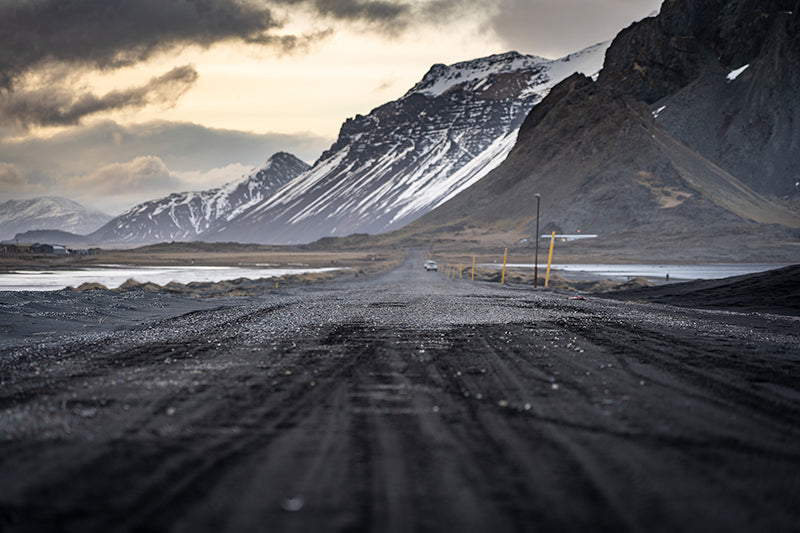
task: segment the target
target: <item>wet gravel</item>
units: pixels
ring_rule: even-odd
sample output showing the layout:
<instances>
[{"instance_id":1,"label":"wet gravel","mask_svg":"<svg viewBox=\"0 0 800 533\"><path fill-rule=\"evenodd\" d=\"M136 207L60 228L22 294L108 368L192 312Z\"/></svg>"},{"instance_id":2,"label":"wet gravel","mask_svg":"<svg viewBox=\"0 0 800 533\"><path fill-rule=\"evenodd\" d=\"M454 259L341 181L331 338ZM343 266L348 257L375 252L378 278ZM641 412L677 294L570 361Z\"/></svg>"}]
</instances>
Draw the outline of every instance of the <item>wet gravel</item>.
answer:
<instances>
[{"instance_id":1,"label":"wet gravel","mask_svg":"<svg viewBox=\"0 0 800 533\"><path fill-rule=\"evenodd\" d=\"M155 293L1 293L0 304L0 531L487 531L587 531L792 531L800 521L800 328L796 319L769 314L690 309L597 299L571 300L571 293L449 279L423 270L419 253L395 271L366 279L266 291L258 297L205 299Z\"/></svg>"}]
</instances>

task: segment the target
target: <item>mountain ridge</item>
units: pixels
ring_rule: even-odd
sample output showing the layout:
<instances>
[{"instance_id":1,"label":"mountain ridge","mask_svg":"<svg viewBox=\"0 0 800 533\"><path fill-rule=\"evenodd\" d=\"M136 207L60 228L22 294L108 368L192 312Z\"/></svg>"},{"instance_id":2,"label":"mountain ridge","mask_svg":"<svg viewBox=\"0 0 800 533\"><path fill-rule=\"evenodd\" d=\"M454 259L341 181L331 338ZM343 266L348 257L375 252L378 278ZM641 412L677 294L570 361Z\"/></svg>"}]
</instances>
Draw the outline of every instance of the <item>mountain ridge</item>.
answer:
<instances>
[{"instance_id":1,"label":"mountain ridge","mask_svg":"<svg viewBox=\"0 0 800 533\"><path fill-rule=\"evenodd\" d=\"M100 227L113 217L108 214L89 209L78 203L65 198L54 196L46 196L25 200L10 200L0 204L0 239L12 239L18 234L27 231L57 229L78 234L91 232Z\"/></svg>"},{"instance_id":2,"label":"mountain ridge","mask_svg":"<svg viewBox=\"0 0 800 533\"><path fill-rule=\"evenodd\" d=\"M337 140L306 173L220 230L203 233L201 239L221 241L258 239L271 244L310 242L323 237L361 233L379 233L403 226L472 185L503 161L515 142L517 130L530 109L566 74L580 68L593 75L599 70L607 43L600 43L563 58L552 60L510 52L449 65L435 65L401 98L373 109L369 114L349 118L343 123ZM257 238L253 236L252 228L258 228Z\"/></svg>"},{"instance_id":3,"label":"mountain ridge","mask_svg":"<svg viewBox=\"0 0 800 533\"><path fill-rule=\"evenodd\" d=\"M220 187L203 191L174 193L168 196L139 204L113 219L87 237L92 242L120 244L148 244L173 241L194 240L205 231L221 224L240 211L270 195L308 168L307 164L287 152L277 152L261 167Z\"/></svg>"}]
</instances>

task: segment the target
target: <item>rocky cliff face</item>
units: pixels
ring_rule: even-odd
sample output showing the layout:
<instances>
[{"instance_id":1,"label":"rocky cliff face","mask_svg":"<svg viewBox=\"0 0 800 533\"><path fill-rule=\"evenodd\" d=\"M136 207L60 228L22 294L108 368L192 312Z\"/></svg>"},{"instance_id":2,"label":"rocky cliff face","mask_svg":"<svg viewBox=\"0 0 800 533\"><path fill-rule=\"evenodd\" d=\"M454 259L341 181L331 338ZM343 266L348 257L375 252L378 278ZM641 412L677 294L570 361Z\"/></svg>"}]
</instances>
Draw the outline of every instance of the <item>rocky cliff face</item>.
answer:
<instances>
[{"instance_id":1,"label":"rocky cliff face","mask_svg":"<svg viewBox=\"0 0 800 533\"><path fill-rule=\"evenodd\" d=\"M239 180L234 181L222 187L206 191L177 193L141 204L116 217L87 237L91 242L104 243L125 243L146 244L160 242L193 240L209 229L221 227L251 206L268 197L307 169L307 164L288 153L275 153L264 166Z\"/></svg>"},{"instance_id":2,"label":"rocky cliff face","mask_svg":"<svg viewBox=\"0 0 800 533\"><path fill-rule=\"evenodd\" d=\"M472 185L503 161L516 140L517 131L528 112L556 83L575 71L597 74L607 44L602 44L554 61L512 52L448 66L436 65L402 98L384 105L363 116L348 119L341 128L338 140L309 170L287 187L244 212L222 228L213 228L201 236L205 240L231 240L275 243L308 242L322 237L363 233L379 233L407 224Z\"/></svg>"},{"instance_id":3,"label":"rocky cliff face","mask_svg":"<svg viewBox=\"0 0 800 533\"><path fill-rule=\"evenodd\" d=\"M664 3L660 16L631 27L620 34L609 51L606 64L598 83L651 105L656 112L657 122L671 134L738 178L759 193L771 195L791 195L800 176L796 154L800 144L800 90L800 21L796 0L701 0L685 1L671 0Z\"/></svg>"},{"instance_id":4,"label":"rocky cliff face","mask_svg":"<svg viewBox=\"0 0 800 533\"><path fill-rule=\"evenodd\" d=\"M800 216L777 203L774 195L790 193L796 183L800 102L796 89L800 66L798 59L798 13L789 5L797 2L729 0L667 0L659 16L636 23L619 34L608 50L605 65L596 82L584 76L573 76L555 87L530 113L519 132L518 141L505 163L474 187L419 221L421 228L459 224L465 227L504 223L525 232L533 231L532 194L541 192L546 230L611 234L635 233L640 240L645 236L682 238L692 232L714 235L761 232L769 224L769 234L794 235L795 231L775 228L800 228Z\"/></svg>"}]
</instances>

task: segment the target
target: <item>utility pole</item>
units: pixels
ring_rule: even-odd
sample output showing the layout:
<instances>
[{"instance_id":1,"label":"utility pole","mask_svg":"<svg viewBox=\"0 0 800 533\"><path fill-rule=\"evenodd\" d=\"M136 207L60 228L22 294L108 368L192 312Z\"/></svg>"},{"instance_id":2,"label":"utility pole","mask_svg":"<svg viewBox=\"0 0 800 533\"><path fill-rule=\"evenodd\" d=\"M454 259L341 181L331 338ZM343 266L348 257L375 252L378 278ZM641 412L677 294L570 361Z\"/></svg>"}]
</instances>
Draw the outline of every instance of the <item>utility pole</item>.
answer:
<instances>
[{"instance_id":1,"label":"utility pole","mask_svg":"<svg viewBox=\"0 0 800 533\"><path fill-rule=\"evenodd\" d=\"M538 288L538 261L539 239L539 223L540 203L541 195L538 193L534 195L537 201L536 233L535 238L535 258L534 281L534 288Z\"/></svg>"}]
</instances>

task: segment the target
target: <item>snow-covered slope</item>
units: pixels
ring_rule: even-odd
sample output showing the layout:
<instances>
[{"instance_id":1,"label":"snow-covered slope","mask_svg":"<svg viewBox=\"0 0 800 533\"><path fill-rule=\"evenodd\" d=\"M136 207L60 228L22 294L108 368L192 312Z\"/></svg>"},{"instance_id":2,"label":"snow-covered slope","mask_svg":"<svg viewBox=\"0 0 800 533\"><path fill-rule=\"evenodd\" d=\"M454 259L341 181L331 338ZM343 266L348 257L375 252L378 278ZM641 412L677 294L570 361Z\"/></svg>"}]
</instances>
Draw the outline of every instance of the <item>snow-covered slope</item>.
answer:
<instances>
[{"instance_id":1,"label":"snow-covered slope","mask_svg":"<svg viewBox=\"0 0 800 533\"><path fill-rule=\"evenodd\" d=\"M89 237L93 242L142 244L159 242L192 240L217 222L231 219L267 198L281 187L309 168L307 164L288 153L275 153L264 166L252 173L218 188L206 191L176 193L167 197L142 203L110 221Z\"/></svg>"},{"instance_id":2,"label":"snow-covered slope","mask_svg":"<svg viewBox=\"0 0 800 533\"><path fill-rule=\"evenodd\" d=\"M518 129L527 114L555 84L577 70L592 77L601 69L607 43L602 43L557 60L551 60L511 52L448 66L437 64L403 97L375 109L366 116L359 115L343 123L337 142L306 172L276 193L253 207L242 210L240 216L212 226L200 237L205 240L279 243L309 242L319 238L363 232L377 233L397 228L419 217L475 183L504 160L514 145Z\"/></svg>"},{"instance_id":3,"label":"snow-covered slope","mask_svg":"<svg viewBox=\"0 0 800 533\"><path fill-rule=\"evenodd\" d=\"M58 197L41 197L28 200L11 200L0 204L0 239L11 239L17 234L33 230L56 229L73 233L90 233L111 219L110 215L97 211L92 211L73 201Z\"/></svg>"}]
</instances>

